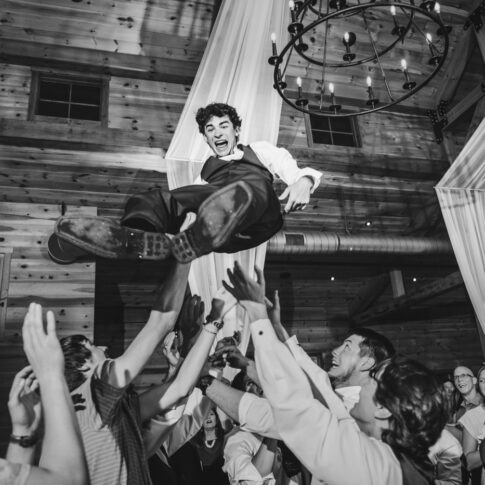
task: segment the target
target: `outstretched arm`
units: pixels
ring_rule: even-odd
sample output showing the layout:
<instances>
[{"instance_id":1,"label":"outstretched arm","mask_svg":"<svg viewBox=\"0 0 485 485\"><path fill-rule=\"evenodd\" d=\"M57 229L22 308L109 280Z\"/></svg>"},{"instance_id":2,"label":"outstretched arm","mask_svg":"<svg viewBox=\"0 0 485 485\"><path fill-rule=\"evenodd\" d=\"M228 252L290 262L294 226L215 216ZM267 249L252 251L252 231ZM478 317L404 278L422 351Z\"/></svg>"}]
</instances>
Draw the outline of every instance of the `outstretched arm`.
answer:
<instances>
[{"instance_id":1,"label":"outstretched arm","mask_svg":"<svg viewBox=\"0 0 485 485\"><path fill-rule=\"evenodd\" d=\"M213 300L212 304L212 308L206 322L198 336L197 340L180 367L178 374L169 386L157 386L150 389L140 396L140 403L142 416L142 420L147 420L159 412L167 410L176 404L179 400L188 395L193 388L206 361L220 326L219 322L224 303L220 300Z\"/></svg>"},{"instance_id":2,"label":"outstretched arm","mask_svg":"<svg viewBox=\"0 0 485 485\"><path fill-rule=\"evenodd\" d=\"M246 309L251 323L251 332L255 348L256 364L265 394L273 410L276 427L282 439L302 463L319 479L330 483L353 484L375 484L402 483L402 474L399 464L389 446L382 442L370 438L358 430L354 420L349 417L341 419L314 398L311 388L303 372L285 345L279 341L271 324L268 319L264 303L265 285L262 270L256 270L257 281L253 281L241 267L236 264L234 270L228 273L231 286L226 283L225 287L235 296Z\"/></svg>"},{"instance_id":3,"label":"outstretched arm","mask_svg":"<svg viewBox=\"0 0 485 485\"><path fill-rule=\"evenodd\" d=\"M55 332L55 319L52 312L47 312L47 334L44 330L42 318L42 306L32 303L29 307L22 330L24 345L24 350L39 384L44 415L45 429L40 466L32 468L27 484L45 485L63 485L67 483L79 485L88 484L88 473L79 428L68 389L64 377L64 360L61 348Z\"/></svg>"},{"instance_id":4,"label":"outstretched arm","mask_svg":"<svg viewBox=\"0 0 485 485\"><path fill-rule=\"evenodd\" d=\"M147 322L123 354L114 360L114 364L110 368L108 383L115 387L121 388L127 386L142 370L160 342L174 327L183 302L190 264L175 264L164 283L157 291L155 302Z\"/></svg>"}]
</instances>

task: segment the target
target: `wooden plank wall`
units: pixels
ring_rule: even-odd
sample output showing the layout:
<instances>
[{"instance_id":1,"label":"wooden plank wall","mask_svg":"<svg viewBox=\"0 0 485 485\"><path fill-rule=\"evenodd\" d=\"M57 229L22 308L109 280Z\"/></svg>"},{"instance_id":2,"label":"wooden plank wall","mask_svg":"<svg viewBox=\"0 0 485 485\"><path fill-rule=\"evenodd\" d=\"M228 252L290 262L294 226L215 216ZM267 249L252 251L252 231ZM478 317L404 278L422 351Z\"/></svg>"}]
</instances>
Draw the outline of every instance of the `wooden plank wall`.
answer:
<instances>
[{"instance_id":1,"label":"wooden plank wall","mask_svg":"<svg viewBox=\"0 0 485 485\"><path fill-rule=\"evenodd\" d=\"M52 310L55 314L59 336L81 333L93 338L94 320L95 264L86 262L67 266L58 265L51 261L47 254L47 240L53 230L54 222L61 214L60 206L47 204L9 203L0 203L0 252L4 249L12 249L5 328L0 338L0 450L4 447L10 428L8 413L6 407L8 393L13 376L26 363L22 348L21 329L24 316L31 301L36 301L42 304L44 308ZM88 207L69 207L69 213L75 215L86 214L96 214L96 210Z\"/></svg>"}]
</instances>

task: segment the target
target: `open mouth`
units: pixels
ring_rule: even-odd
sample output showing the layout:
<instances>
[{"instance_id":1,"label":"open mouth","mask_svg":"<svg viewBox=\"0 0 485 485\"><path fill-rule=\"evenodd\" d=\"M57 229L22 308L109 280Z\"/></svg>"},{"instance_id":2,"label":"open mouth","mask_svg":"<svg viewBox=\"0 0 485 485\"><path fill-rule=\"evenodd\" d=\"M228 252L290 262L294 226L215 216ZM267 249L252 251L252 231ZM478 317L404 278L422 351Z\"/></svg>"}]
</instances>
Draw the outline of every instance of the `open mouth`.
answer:
<instances>
[{"instance_id":1,"label":"open mouth","mask_svg":"<svg viewBox=\"0 0 485 485\"><path fill-rule=\"evenodd\" d=\"M224 151L228 146L228 142L225 140L220 140L215 142L215 146L218 152L219 151Z\"/></svg>"}]
</instances>

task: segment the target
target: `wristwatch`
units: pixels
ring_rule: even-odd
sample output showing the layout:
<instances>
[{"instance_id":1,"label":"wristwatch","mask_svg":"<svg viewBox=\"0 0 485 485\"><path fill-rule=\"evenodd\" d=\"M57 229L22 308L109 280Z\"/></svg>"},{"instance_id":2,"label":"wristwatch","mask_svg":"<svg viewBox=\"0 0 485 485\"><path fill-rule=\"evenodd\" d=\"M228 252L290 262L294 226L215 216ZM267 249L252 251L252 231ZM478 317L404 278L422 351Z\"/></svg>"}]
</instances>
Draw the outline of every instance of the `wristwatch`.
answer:
<instances>
[{"instance_id":1,"label":"wristwatch","mask_svg":"<svg viewBox=\"0 0 485 485\"><path fill-rule=\"evenodd\" d=\"M11 434L10 437L10 443L18 444L20 446L24 448L29 448L33 446L37 443L38 439L39 438L35 435L28 435L22 436Z\"/></svg>"}]
</instances>

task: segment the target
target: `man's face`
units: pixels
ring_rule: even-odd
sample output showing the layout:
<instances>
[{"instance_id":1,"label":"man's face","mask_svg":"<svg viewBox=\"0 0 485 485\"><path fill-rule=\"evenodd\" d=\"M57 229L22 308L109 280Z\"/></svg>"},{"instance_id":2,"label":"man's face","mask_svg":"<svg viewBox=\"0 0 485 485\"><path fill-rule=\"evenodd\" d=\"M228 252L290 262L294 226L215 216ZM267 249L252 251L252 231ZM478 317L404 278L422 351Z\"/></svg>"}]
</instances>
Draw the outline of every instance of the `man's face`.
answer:
<instances>
[{"instance_id":1,"label":"man's face","mask_svg":"<svg viewBox=\"0 0 485 485\"><path fill-rule=\"evenodd\" d=\"M454 382L456 387L461 394L466 395L474 388L476 384L476 380L474 376L472 371L468 368L463 366L460 366L454 369Z\"/></svg>"},{"instance_id":2,"label":"man's face","mask_svg":"<svg viewBox=\"0 0 485 485\"><path fill-rule=\"evenodd\" d=\"M228 115L224 115L223 117L212 116L204 127L204 138L217 157L222 157L233 153L235 147L236 147L239 134L239 128L235 128Z\"/></svg>"},{"instance_id":3,"label":"man's face","mask_svg":"<svg viewBox=\"0 0 485 485\"><path fill-rule=\"evenodd\" d=\"M364 361L368 359L367 355L363 357L360 354L361 349L359 344L363 341L363 337L356 335L351 335L338 347L332 351L332 365L327 374L338 383L346 382L355 373L360 373L360 368Z\"/></svg>"},{"instance_id":4,"label":"man's face","mask_svg":"<svg viewBox=\"0 0 485 485\"><path fill-rule=\"evenodd\" d=\"M103 363L107 358L106 349L107 351L107 346L96 346L89 341L85 341L85 346L91 351L91 355L90 362L92 366L97 366Z\"/></svg>"}]
</instances>

